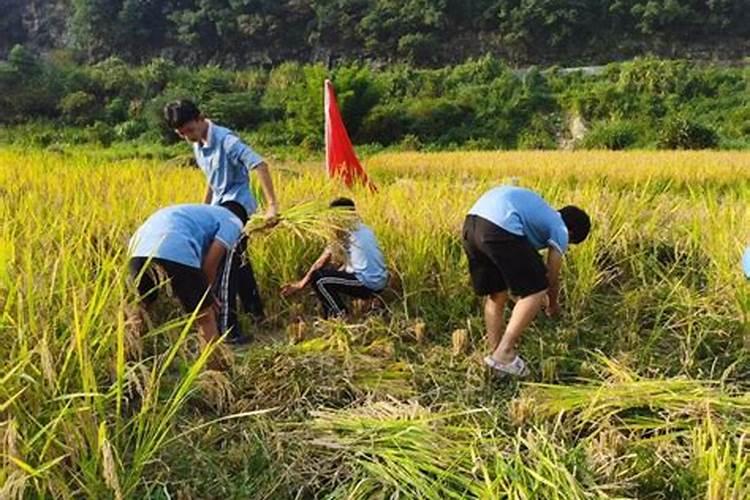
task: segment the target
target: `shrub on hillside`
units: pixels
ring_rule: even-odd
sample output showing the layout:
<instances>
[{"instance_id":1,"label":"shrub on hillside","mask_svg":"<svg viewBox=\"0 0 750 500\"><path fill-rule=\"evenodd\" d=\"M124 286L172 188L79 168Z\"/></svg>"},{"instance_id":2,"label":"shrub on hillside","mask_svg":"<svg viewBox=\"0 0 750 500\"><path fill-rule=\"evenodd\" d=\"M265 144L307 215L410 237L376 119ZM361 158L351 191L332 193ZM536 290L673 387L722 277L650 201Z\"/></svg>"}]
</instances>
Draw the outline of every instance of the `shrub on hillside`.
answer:
<instances>
[{"instance_id":1,"label":"shrub on hillside","mask_svg":"<svg viewBox=\"0 0 750 500\"><path fill-rule=\"evenodd\" d=\"M224 126L236 129L248 129L253 128L262 122L264 118L263 111L260 106L257 99L253 94L245 92L240 92L236 93L221 94L214 97L201 107L204 114Z\"/></svg>"},{"instance_id":2,"label":"shrub on hillside","mask_svg":"<svg viewBox=\"0 0 750 500\"><path fill-rule=\"evenodd\" d=\"M135 140L145 132L147 131L147 126L142 120L128 120L118 124L114 128L114 133L117 139L124 141Z\"/></svg>"},{"instance_id":3,"label":"shrub on hillside","mask_svg":"<svg viewBox=\"0 0 750 500\"><path fill-rule=\"evenodd\" d=\"M95 96L83 91L77 91L64 96L59 105L63 118L69 123L77 125L86 125L94 122L101 116L101 108Z\"/></svg>"},{"instance_id":4,"label":"shrub on hillside","mask_svg":"<svg viewBox=\"0 0 750 500\"><path fill-rule=\"evenodd\" d=\"M115 139L115 135L114 130L104 122L98 121L86 128L86 134L88 141L105 147L109 147Z\"/></svg>"},{"instance_id":5,"label":"shrub on hillside","mask_svg":"<svg viewBox=\"0 0 750 500\"><path fill-rule=\"evenodd\" d=\"M638 142L641 131L638 126L631 122L620 120L605 122L597 122L581 141L581 146L587 149L597 149L620 150L626 149L633 146Z\"/></svg>"},{"instance_id":6,"label":"shrub on hillside","mask_svg":"<svg viewBox=\"0 0 750 500\"><path fill-rule=\"evenodd\" d=\"M364 143L378 143L382 145L390 145L399 141L406 133L409 127L409 121L402 107L396 104L389 105L380 105L376 106L368 113L363 122L358 135L356 136L357 142Z\"/></svg>"},{"instance_id":7,"label":"shrub on hillside","mask_svg":"<svg viewBox=\"0 0 750 500\"><path fill-rule=\"evenodd\" d=\"M676 117L666 121L660 130L658 142L658 147L662 149L706 149L717 148L719 141L718 135L712 128L684 117Z\"/></svg>"},{"instance_id":8,"label":"shrub on hillside","mask_svg":"<svg viewBox=\"0 0 750 500\"><path fill-rule=\"evenodd\" d=\"M470 107L442 98L435 99L421 99L412 101L406 109L408 126L408 132L414 134L423 142L439 142L443 139L454 136L453 132L457 129L469 126L474 117L473 111Z\"/></svg>"},{"instance_id":9,"label":"shrub on hillside","mask_svg":"<svg viewBox=\"0 0 750 500\"><path fill-rule=\"evenodd\" d=\"M121 97L116 97L107 103L104 110L104 114L108 123L113 124L119 123L127 120L129 112L129 104L127 100Z\"/></svg>"}]
</instances>

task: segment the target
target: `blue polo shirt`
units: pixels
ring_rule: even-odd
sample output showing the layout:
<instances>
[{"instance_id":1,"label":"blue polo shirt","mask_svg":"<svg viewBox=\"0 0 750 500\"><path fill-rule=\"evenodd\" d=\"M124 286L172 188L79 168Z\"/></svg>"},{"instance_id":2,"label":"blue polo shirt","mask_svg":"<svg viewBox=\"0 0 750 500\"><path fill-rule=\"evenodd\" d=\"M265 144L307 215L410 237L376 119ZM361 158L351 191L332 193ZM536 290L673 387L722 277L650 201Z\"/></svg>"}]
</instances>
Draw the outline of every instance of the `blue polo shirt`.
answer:
<instances>
[{"instance_id":1,"label":"blue polo shirt","mask_svg":"<svg viewBox=\"0 0 750 500\"><path fill-rule=\"evenodd\" d=\"M371 290L380 291L387 285L389 275L385 263L382 251L372 230L364 224L358 223L350 233L347 243L347 259L345 271L353 274Z\"/></svg>"},{"instance_id":2,"label":"blue polo shirt","mask_svg":"<svg viewBox=\"0 0 750 500\"><path fill-rule=\"evenodd\" d=\"M204 258L213 241L217 241L227 248L233 247L239 239L242 231L242 222L226 208L202 204L183 204L163 208L154 213L137 230L130 240L129 255L133 257L159 258L200 269Z\"/></svg>"},{"instance_id":3,"label":"blue polo shirt","mask_svg":"<svg viewBox=\"0 0 750 500\"><path fill-rule=\"evenodd\" d=\"M209 121L206 143L193 143L194 154L198 165L205 175L213 193L211 204L216 205L229 201L233 201L242 205L247 212L248 216L254 213L257 207L257 203L250 190L249 183L249 171L257 167L263 160L260 156L244 143L240 139L233 131L215 124Z\"/></svg>"},{"instance_id":4,"label":"blue polo shirt","mask_svg":"<svg viewBox=\"0 0 750 500\"><path fill-rule=\"evenodd\" d=\"M473 207L469 210L469 214L478 216L493 223L505 230L513 234L526 237L531 244L537 249L551 247L564 254L568 247L569 237L567 229L559 212L550 206L541 196L530 190L513 186L501 186L490 190L480 197Z\"/></svg>"}]
</instances>

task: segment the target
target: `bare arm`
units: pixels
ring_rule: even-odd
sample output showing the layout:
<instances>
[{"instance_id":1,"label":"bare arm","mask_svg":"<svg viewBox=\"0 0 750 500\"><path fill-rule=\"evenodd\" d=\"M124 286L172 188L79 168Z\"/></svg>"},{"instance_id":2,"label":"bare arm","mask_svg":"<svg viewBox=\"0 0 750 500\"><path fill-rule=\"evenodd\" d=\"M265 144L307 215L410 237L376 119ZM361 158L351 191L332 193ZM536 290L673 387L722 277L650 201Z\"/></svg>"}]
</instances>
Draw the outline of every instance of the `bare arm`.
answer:
<instances>
[{"instance_id":1,"label":"bare arm","mask_svg":"<svg viewBox=\"0 0 750 500\"><path fill-rule=\"evenodd\" d=\"M547 310L548 315L553 315L559 312L559 277L562 264L562 254L557 250L553 248L549 248L547 258L547 274L549 286L548 291L549 304Z\"/></svg>"},{"instance_id":2,"label":"bare arm","mask_svg":"<svg viewBox=\"0 0 750 500\"><path fill-rule=\"evenodd\" d=\"M224 245L215 239L211 244L203 260L202 269L207 279L209 285L213 285L217 275L219 266L226 252Z\"/></svg>"},{"instance_id":3,"label":"bare arm","mask_svg":"<svg viewBox=\"0 0 750 500\"><path fill-rule=\"evenodd\" d=\"M206 204L211 204L213 196L213 192L210 185L207 185L206 190L204 197L203 203Z\"/></svg>"},{"instance_id":4,"label":"bare arm","mask_svg":"<svg viewBox=\"0 0 750 500\"><path fill-rule=\"evenodd\" d=\"M295 283L285 285L282 289L282 295L287 296L291 295L301 290L308 285L314 272L320 269L328 263L333 255L330 249L326 248L315 262L311 266L308 271L302 279Z\"/></svg>"},{"instance_id":5,"label":"bare arm","mask_svg":"<svg viewBox=\"0 0 750 500\"><path fill-rule=\"evenodd\" d=\"M264 162L261 162L255 169L259 179L264 195L266 203L268 206L266 214L266 218L269 219L278 215L278 204L275 193L272 179L268 165Z\"/></svg>"}]
</instances>

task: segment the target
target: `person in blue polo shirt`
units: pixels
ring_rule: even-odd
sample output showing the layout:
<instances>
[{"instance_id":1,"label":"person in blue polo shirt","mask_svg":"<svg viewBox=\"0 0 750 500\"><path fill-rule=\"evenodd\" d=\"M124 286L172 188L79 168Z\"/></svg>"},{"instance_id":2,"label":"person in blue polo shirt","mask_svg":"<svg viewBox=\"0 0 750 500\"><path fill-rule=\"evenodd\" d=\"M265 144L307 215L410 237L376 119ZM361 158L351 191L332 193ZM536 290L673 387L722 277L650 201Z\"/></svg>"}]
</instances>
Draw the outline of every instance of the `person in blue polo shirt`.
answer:
<instances>
[{"instance_id":1,"label":"person in blue polo shirt","mask_svg":"<svg viewBox=\"0 0 750 500\"><path fill-rule=\"evenodd\" d=\"M539 195L527 189L511 186L501 186L484 193L469 211L463 226L463 244L468 260L473 288L478 295L486 296L484 314L490 352L484 362L500 374L523 376L529 373L525 363L516 353L516 344L525 328L530 324L545 303L547 315L554 316L559 312L559 274L563 257L570 243L580 243L587 238L591 225L589 216L578 207L568 205L557 212ZM504 321L504 310L510 291L518 298L506 328ZM539 253L540 249L547 249L546 267Z\"/></svg>"},{"instance_id":2,"label":"person in blue polo shirt","mask_svg":"<svg viewBox=\"0 0 750 500\"><path fill-rule=\"evenodd\" d=\"M222 265L222 261L229 263L242 233L242 224L239 218L225 208L196 204L185 204L162 208L149 217L135 232L129 243L129 275L139 294L139 303L146 308L156 300L160 286L159 272L168 278L172 290L185 312L189 314L199 308L197 322L200 333L204 340L210 341L234 327L228 308L231 265Z\"/></svg>"},{"instance_id":3,"label":"person in blue polo shirt","mask_svg":"<svg viewBox=\"0 0 750 500\"><path fill-rule=\"evenodd\" d=\"M339 270L329 266L333 256L333 249L329 246L313 264L303 278L297 282L285 285L282 289L282 295L288 297L300 291L311 283L321 304L324 317L343 316L349 312L340 294L361 298L369 298L386 288L389 276L382 251L372 230L356 218L351 229L341 235L347 260ZM349 198L338 198L330 203L330 208L355 211L355 203Z\"/></svg>"},{"instance_id":4,"label":"person in blue polo shirt","mask_svg":"<svg viewBox=\"0 0 750 500\"><path fill-rule=\"evenodd\" d=\"M204 203L223 206L237 215L244 225L257 208L257 203L249 187L249 172L254 171L258 177L267 205L266 218L271 221L278 215L278 207L273 184L268 165L231 130L220 126L205 118L195 104L187 99L166 104L164 114L167 124L180 136L192 144L194 155L199 168L203 171L207 180L207 187L204 197ZM263 306L258 288L246 251L246 240L242 238L233 264L236 268L238 293L245 311L251 313L258 321L264 318ZM247 340L238 330L233 337L234 341L242 343ZM234 298L230 306L230 314L236 316Z\"/></svg>"}]
</instances>

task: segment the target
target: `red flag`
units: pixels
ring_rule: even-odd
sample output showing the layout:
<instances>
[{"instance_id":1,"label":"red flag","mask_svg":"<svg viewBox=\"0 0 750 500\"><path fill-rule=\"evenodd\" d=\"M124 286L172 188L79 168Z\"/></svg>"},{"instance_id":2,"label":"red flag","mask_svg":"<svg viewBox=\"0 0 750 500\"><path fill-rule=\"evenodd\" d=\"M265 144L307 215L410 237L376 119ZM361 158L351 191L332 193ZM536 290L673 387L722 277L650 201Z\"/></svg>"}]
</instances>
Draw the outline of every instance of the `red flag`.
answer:
<instances>
[{"instance_id":1,"label":"red flag","mask_svg":"<svg viewBox=\"0 0 750 500\"><path fill-rule=\"evenodd\" d=\"M326 80L324 86L325 130L326 164L327 171L329 178L338 177L350 188L356 180L365 184L375 191L375 187L366 174L356 155L341 116L337 103L333 86L330 80Z\"/></svg>"}]
</instances>

